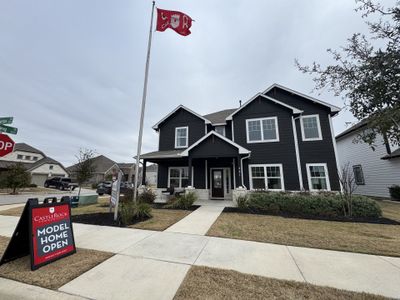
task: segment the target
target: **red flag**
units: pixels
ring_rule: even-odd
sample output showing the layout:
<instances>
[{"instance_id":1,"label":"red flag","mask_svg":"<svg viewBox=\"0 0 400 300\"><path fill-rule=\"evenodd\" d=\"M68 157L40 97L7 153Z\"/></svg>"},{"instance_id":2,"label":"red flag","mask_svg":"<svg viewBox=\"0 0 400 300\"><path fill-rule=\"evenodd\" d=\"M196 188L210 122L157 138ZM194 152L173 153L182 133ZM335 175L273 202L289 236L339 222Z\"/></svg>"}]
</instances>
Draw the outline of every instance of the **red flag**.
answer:
<instances>
[{"instance_id":1,"label":"red flag","mask_svg":"<svg viewBox=\"0 0 400 300\"><path fill-rule=\"evenodd\" d=\"M192 24L192 19L187 15L181 12L177 11L171 11L159 9L157 7L157 25L156 30L162 32L169 28L184 36L191 34L190 30L189 30Z\"/></svg>"}]
</instances>

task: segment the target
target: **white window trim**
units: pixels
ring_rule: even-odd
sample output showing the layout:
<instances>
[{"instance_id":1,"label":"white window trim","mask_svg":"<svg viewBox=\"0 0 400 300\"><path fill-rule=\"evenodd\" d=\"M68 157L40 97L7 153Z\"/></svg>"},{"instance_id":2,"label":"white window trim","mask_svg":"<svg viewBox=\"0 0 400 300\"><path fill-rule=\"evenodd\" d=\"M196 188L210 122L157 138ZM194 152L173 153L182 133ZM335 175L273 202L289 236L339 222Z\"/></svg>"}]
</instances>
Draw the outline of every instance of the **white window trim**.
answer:
<instances>
[{"instance_id":1,"label":"white window trim","mask_svg":"<svg viewBox=\"0 0 400 300\"><path fill-rule=\"evenodd\" d=\"M265 178L264 176L266 190L271 191L283 191L285 190L284 177L283 168L283 164L249 164L248 170L249 168L249 173L250 189L253 190L252 174L251 169L253 167L262 167L264 168L264 172ZM280 167L280 171L281 177L280 176L281 182L281 189L268 189L268 179L266 167Z\"/></svg>"},{"instance_id":2,"label":"white window trim","mask_svg":"<svg viewBox=\"0 0 400 300\"><path fill-rule=\"evenodd\" d=\"M170 169L179 169L185 168L188 169L188 166L170 166L172 167L168 167L168 178L167 187L170 188ZM181 170L180 170L179 181L179 187L176 188L185 188L183 187L182 186L182 177ZM192 172L191 181L190 185L193 186L194 178L194 167L192 167Z\"/></svg>"},{"instance_id":3,"label":"white window trim","mask_svg":"<svg viewBox=\"0 0 400 300\"><path fill-rule=\"evenodd\" d=\"M189 127L187 126L183 126L185 127L176 127L175 130L175 148L178 149L183 148L187 148L188 146L189 140L188 142L189 134ZM178 146L177 143L177 131L180 129L186 129L186 145L184 146Z\"/></svg>"},{"instance_id":4,"label":"white window trim","mask_svg":"<svg viewBox=\"0 0 400 300\"><path fill-rule=\"evenodd\" d=\"M219 126L215 126L214 131L218 133L216 129L218 127L223 129L223 133L222 134L225 138L226 136L226 132L225 125L217 125Z\"/></svg>"},{"instance_id":5,"label":"white window trim","mask_svg":"<svg viewBox=\"0 0 400 300\"><path fill-rule=\"evenodd\" d=\"M331 191L328 168L326 163L307 163L306 166L307 171L308 187L310 191ZM312 189L311 179L310 166L322 166L325 168L326 180L327 189L325 190Z\"/></svg>"},{"instance_id":6,"label":"white window trim","mask_svg":"<svg viewBox=\"0 0 400 300\"><path fill-rule=\"evenodd\" d=\"M278 119L275 115L274 117L258 118L250 119L246 119L246 140L248 144L253 143L260 143L275 142L279 142L279 136ZM275 121L275 127L276 135L276 139L271 139L265 140L264 137L264 133L262 123L262 121L266 120L270 120L268 119L274 119ZM259 141L250 141L249 136L249 122L251 122L252 121L260 121L261 127L261 138L263 138Z\"/></svg>"},{"instance_id":7,"label":"white window trim","mask_svg":"<svg viewBox=\"0 0 400 300\"><path fill-rule=\"evenodd\" d=\"M323 139L322 134L321 128L319 115L318 114L314 114L312 115L302 115L300 119L301 123L300 121L301 128L302 138L303 141L314 141L321 140ZM317 121L317 126L319 137L317 138L306 138L305 135L304 130L303 119L307 118L311 118L309 117L316 117Z\"/></svg>"}]
</instances>

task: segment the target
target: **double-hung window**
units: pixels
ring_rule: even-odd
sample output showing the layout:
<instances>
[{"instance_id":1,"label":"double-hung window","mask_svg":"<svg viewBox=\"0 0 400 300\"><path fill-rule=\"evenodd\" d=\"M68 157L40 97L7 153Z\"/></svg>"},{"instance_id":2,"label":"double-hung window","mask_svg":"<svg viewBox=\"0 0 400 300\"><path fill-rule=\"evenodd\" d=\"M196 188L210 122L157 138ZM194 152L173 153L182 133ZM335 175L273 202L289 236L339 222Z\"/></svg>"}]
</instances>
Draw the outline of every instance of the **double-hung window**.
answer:
<instances>
[{"instance_id":1,"label":"double-hung window","mask_svg":"<svg viewBox=\"0 0 400 300\"><path fill-rule=\"evenodd\" d=\"M301 119L301 124L302 140L305 141L311 141L322 140L322 136L320 122L319 115L308 115L306 116L302 116Z\"/></svg>"},{"instance_id":2,"label":"double-hung window","mask_svg":"<svg viewBox=\"0 0 400 300\"><path fill-rule=\"evenodd\" d=\"M361 165L354 165L353 168L353 170L355 182L358 185L365 185L365 182L362 167Z\"/></svg>"},{"instance_id":3,"label":"double-hung window","mask_svg":"<svg viewBox=\"0 0 400 300\"><path fill-rule=\"evenodd\" d=\"M249 165L250 183L250 188L254 190L265 190L280 191L284 190L283 168L281 164L269 164L265 165Z\"/></svg>"},{"instance_id":4,"label":"double-hung window","mask_svg":"<svg viewBox=\"0 0 400 300\"><path fill-rule=\"evenodd\" d=\"M216 126L215 128L215 132L216 132L221 135L224 136L225 136L225 126Z\"/></svg>"},{"instance_id":5,"label":"double-hung window","mask_svg":"<svg viewBox=\"0 0 400 300\"><path fill-rule=\"evenodd\" d=\"M275 142L279 141L278 121L277 117L267 117L269 118L251 119L246 120L247 142L248 143L271 142Z\"/></svg>"},{"instance_id":6,"label":"double-hung window","mask_svg":"<svg viewBox=\"0 0 400 300\"><path fill-rule=\"evenodd\" d=\"M315 163L313 164L306 164L308 178L309 188L310 191L319 191L321 190L330 191L330 185L327 166L325 163Z\"/></svg>"},{"instance_id":7,"label":"double-hung window","mask_svg":"<svg viewBox=\"0 0 400 300\"><path fill-rule=\"evenodd\" d=\"M187 148L188 146L188 138L189 132L188 134L189 128L187 127L179 127L175 128L175 148Z\"/></svg>"},{"instance_id":8,"label":"double-hung window","mask_svg":"<svg viewBox=\"0 0 400 300\"><path fill-rule=\"evenodd\" d=\"M187 187L189 184L188 167L171 167L169 168L168 179L168 187L181 188Z\"/></svg>"}]
</instances>

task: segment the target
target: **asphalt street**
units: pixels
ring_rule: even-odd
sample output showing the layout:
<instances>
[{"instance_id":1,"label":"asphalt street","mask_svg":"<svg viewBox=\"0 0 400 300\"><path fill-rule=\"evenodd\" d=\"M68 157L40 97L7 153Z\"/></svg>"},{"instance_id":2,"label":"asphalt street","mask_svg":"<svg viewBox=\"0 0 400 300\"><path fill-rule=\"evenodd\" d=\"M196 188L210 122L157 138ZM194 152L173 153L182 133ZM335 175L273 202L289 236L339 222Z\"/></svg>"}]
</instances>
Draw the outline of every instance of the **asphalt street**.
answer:
<instances>
[{"instance_id":1,"label":"asphalt street","mask_svg":"<svg viewBox=\"0 0 400 300\"><path fill-rule=\"evenodd\" d=\"M7 195L0 195L0 205L23 203L24 203L30 198L38 198L39 200L40 201L47 197L55 197L59 198L63 196L73 196L78 194L78 189L77 189L71 192L60 193L48 194L43 193L41 194L29 194ZM95 190L86 189L82 188L81 191L81 195L87 195L96 194Z\"/></svg>"}]
</instances>

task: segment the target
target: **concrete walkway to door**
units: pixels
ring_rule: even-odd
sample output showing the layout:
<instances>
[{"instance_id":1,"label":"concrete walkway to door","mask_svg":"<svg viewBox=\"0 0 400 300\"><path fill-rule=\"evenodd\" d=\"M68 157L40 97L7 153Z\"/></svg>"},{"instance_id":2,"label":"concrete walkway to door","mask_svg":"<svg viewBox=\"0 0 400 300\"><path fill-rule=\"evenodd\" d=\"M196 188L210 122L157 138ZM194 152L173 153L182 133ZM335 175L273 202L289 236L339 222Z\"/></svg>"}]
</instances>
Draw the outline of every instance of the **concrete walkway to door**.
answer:
<instances>
[{"instance_id":1,"label":"concrete walkway to door","mask_svg":"<svg viewBox=\"0 0 400 300\"><path fill-rule=\"evenodd\" d=\"M205 205L200 207L181 220L165 230L167 232L184 233L188 234L205 235L224 209L224 206L213 206Z\"/></svg>"}]
</instances>

